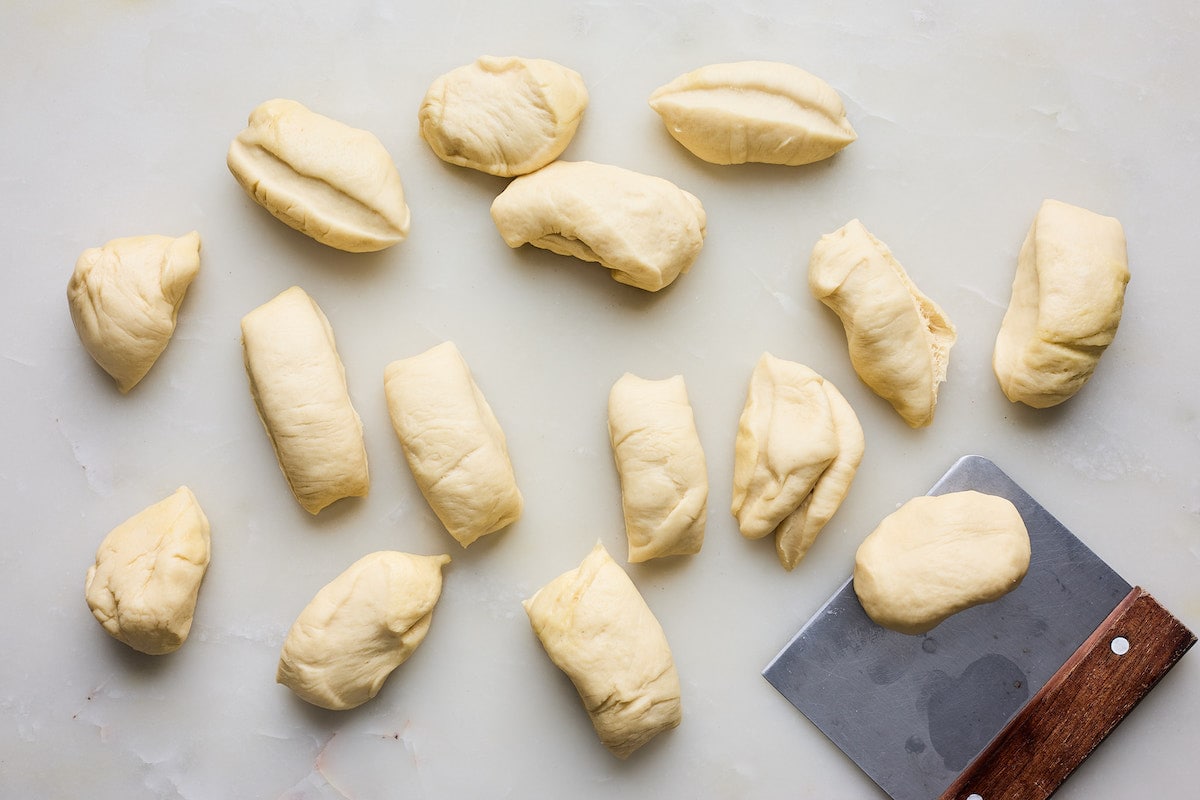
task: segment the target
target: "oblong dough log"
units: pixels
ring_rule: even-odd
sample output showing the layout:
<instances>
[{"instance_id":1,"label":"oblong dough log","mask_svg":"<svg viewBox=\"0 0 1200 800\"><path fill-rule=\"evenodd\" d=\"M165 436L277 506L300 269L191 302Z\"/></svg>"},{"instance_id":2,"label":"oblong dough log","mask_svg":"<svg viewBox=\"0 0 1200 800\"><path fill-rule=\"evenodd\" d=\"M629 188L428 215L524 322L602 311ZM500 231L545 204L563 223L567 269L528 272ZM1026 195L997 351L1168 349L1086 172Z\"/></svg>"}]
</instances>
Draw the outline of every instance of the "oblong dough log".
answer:
<instances>
[{"instance_id":1,"label":"oblong dough log","mask_svg":"<svg viewBox=\"0 0 1200 800\"><path fill-rule=\"evenodd\" d=\"M793 65L778 62L748 61L708 65L684 74L656 90L648 99L651 106L662 118L670 134L696 156L711 163L724 165L754 162L797 166L829 158L858 138L847 118L845 108L837 92L825 81Z\"/></svg>"},{"instance_id":2,"label":"oblong dough log","mask_svg":"<svg viewBox=\"0 0 1200 800\"><path fill-rule=\"evenodd\" d=\"M184 486L165 499L148 507L124 522L107 535L97 550L95 564L88 568L85 585L86 601L94 616L111 636L139 651L153 656L176 651L186 640L191 628L199 590L210 560L210 528L208 520L191 490Z\"/></svg>"},{"instance_id":3,"label":"oblong dough log","mask_svg":"<svg viewBox=\"0 0 1200 800\"><path fill-rule=\"evenodd\" d=\"M857 218L838 230L821 238L813 249L809 270L809 286L813 295L838 314L845 330L851 362L860 378L878 395L889 401L909 426L916 428L929 425L933 420L939 385L945 380L950 350L956 340L956 328L938 305L919 290L886 245L872 235Z\"/></svg>"},{"instance_id":4,"label":"oblong dough log","mask_svg":"<svg viewBox=\"0 0 1200 800\"><path fill-rule=\"evenodd\" d=\"M146 375L168 344L176 326L178 311L188 288L199 271L200 236L194 231L179 238L151 235L115 239L98 248L86 249L79 258L67 288L67 297L74 326L87 352L116 381L120 391L125 394Z\"/></svg>"},{"instance_id":5,"label":"oblong dough log","mask_svg":"<svg viewBox=\"0 0 1200 800\"><path fill-rule=\"evenodd\" d=\"M648 380L626 373L611 388L608 406L608 430L621 485L623 510L628 543L628 561L636 563L663 556L694 554L700 551L704 538L708 489L706 464L683 377L677 376L664 380Z\"/></svg>"},{"instance_id":6,"label":"oblong dough log","mask_svg":"<svg viewBox=\"0 0 1200 800\"><path fill-rule=\"evenodd\" d=\"M707 218L698 198L663 179L612 166L587 162L555 162L533 173L517 178L492 202L491 215L505 242L513 249L527 243L563 255L598 263L609 269L614 280L649 291L659 291L691 268L703 245Z\"/></svg>"},{"instance_id":7,"label":"oblong dough log","mask_svg":"<svg viewBox=\"0 0 1200 800\"><path fill-rule=\"evenodd\" d=\"M406 238L411 220L398 171L382 143L372 134L321 115L292 100L274 99L257 106L249 116L248 126L232 141L227 156L228 168L249 196L282 222L325 245L349 252L370 252L387 248Z\"/></svg>"},{"instance_id":8,"label":"oblong dough log","mask_svg":"<svg viewBox=\"0 0 1200 800\"><path fill-rule=\"evenodd\" d=\"M661 732L676 727L681 721L680 683L664 632L633 583L599 542L579 566L553 580L523 603L534 631L553 663L571 679L602 743L618 758L624 759Z\"/></svg>"},{"instance_id":9,"label":"oblong dough log","mask_svg":"<svg viewBox=\"0 0 1200 800\"><path fill-rule=\"evenodd\" d=\"M391 420L416 483L443 525L463 547L518 520L523 510L523 498L517 486L503 431L454 342L445 342L419 355L390 363L385 370L385 391Z\"/></svg>"},{"instance_id":10,"label":"oblong dough log","mask_svg":"<svg viewBox=\"0 0 1200 800\"><path fill-rule=\"evenodd\" d=\"M995 343L992 367L1007 398L1037 408L1052 407L1074 396L1091 377L1103 352L1114 339L1122 314L1125 289L1130 278L1124 232L1119 220L1054 200L1044 200L1021 248L1011 299Z\"/></svg>"},{"instance_id":11,"label":"oblong dough log","mask_svg":"<svg viewBox=\"0 0 1200 800\"><path fill-rule=\"evenodd\" d=\"M995 601L1018 586L1028 569L1031 553L1028 531L1016 507L1007 499L971 491L913 498L883 520L857 549L853 578L855 591L865 611L877 624L902 633L915 635L927 632L952 614L982 603Z\"/></svg>"},{"instance_id":12,"label":"oblong dough log","mask_svg":"<svg viewBox=\"0 0 1200 800\"><path fill-rule=\"evenodd\" d=\"M420 134L439 158L450 163L505 177L527 174L550 163L564 151L574 135L588 102L588 93L580 74L553 61L515 57L482 56L471 64L458 67L432 81L419 110Z\"/></svg>"},{"instance_id":13,"label":"oblong dough log","mask_svg":"<svg viewBox=\"0 0 1200 800\"><path fill-rule=\"evenodd\" d=\"M316 594L291 626L281 652L276 679L307 702L331 710L343 710L359 706L375 696L393 670L408 659L425 638L442 588L441 567L451 560L447 555L421 556L392 551L378 551L358 560Z\"/></svg>"},{"instance_id":14,"label":"oblong dough log","mask_svg":"<svg viewBox=\"0 0 1200 800\"><path fill-rule=\"evenodd\" d=\"M298 501L312 515L341 498L366 496L370 483L361 420L351 404L344 371L329 322L315 302L299 287L292 287L246 315L241 322L245 365L253 398L273 446L282 471Z\"/></svg>"},{"instance_id":15,"label":"oblong dough log","mask_svg":"<svg viewBox=\"0 0 1200 800\"><path fill-rule=\"evenodd\" d=\"M731 508L743 537L756 539L775 532L777 556L788 571L797 565L846 496L864 452L865 443L862 428L853 409L834 385L806 366L764 353L753 371L735 442L733 498Z\"/></svg>"}]
</instances>

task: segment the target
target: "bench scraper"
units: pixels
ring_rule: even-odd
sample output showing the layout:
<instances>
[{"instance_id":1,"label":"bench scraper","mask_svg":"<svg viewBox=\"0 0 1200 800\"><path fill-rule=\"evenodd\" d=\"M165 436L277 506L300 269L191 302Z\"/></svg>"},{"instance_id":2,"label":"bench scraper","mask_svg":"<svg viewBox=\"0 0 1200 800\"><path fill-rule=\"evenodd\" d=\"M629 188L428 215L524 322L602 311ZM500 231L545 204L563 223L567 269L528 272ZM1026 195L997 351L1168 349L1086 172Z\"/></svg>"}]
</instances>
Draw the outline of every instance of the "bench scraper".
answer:
<instances>
[{"instance_id":1,"label":"bench scraper","mask_svg":"<svg viewBox=\"0 0 1200 800\"><path fill-rule=\"evenodd\" d=\"M763 671L764 677L850 757L895 800L1041 800L1048 797L1196 641L1196 637L1141 588L1132 587L988 459L968 455L958 461L928 493L934 495L971 489L1009 499L1021 514L1031 537L1031 565L1019 587L998 600L957 613L924 635L909 636L881 628L866 616L848 579Z\"/></svg>"}]
</instances>

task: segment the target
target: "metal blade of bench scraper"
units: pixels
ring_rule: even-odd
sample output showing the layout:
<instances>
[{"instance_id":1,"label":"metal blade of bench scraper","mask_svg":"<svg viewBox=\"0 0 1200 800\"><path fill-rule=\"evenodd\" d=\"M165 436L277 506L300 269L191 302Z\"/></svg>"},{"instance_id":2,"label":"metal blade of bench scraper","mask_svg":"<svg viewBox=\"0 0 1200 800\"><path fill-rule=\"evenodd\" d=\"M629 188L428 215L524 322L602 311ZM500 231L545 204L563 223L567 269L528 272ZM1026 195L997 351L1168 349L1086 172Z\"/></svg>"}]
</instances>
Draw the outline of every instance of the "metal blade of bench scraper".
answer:
<instances>
[{"instance_id":1,"label":"metal blade of bench scraper","mask_svg":"<svg viewBox=\"0 0 1200 800\"><path fill-rule=\"evenodd\" d=\"M993 463L976 455L961 458L928 493L933 495L971 489L1009 499L1020 512L1031 536L1031 566L1019 587L997 601L957 613L923 636L910 636L883 629L866 616L848 579L763 671L764 677L896 800L928 800L939 795L1107 617L1132 588L1127 583Z\"/></svg>"}]
</instances>

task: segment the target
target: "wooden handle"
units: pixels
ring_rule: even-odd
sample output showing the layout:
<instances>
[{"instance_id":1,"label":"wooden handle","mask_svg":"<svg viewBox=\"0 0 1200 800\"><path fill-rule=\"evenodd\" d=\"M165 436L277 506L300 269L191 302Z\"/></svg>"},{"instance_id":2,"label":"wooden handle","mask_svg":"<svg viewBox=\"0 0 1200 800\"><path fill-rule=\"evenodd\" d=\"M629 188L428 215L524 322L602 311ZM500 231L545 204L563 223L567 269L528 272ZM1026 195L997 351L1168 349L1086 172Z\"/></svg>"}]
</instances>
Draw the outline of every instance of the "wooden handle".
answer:
<instances>
[{"instance_id":1,"label":"wooden handle","mask_svg":"<svg viewBox=\"0 0 1200 800\"><path fill-rule=\"evenodd\" d=\"M943 794L940 800L1043 800L1049 797L1197 640L1193 634L1140 587L1135 587L1088 639Z\"/></svg>"}]
</instances>

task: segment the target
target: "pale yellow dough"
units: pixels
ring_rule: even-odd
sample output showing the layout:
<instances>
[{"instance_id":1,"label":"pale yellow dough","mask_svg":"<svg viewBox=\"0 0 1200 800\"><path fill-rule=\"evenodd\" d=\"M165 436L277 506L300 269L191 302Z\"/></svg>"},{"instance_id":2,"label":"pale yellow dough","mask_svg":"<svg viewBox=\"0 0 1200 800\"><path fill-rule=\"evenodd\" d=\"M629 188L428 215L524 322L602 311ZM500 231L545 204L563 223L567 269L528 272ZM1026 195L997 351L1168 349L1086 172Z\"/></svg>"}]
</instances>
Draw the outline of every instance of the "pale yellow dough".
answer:
<instances>
[{"instance_id":1,"label":"pale yellow dough","mask_svg":"<svg viewBox=\"0 0 1200 800\"><path fill-rule=\"evenodd\" d=\"M98 248L89 248L79 257L68 285L67 296L72 319L79 338L90 355L115 380L120 391L126 393L144 377L167 346L176 326L177 315L187 290L199 271L200 236L194 231L179 238L151 235L115 239Z\"/></svg>"},{"instance_id":2,"label":"pale yellow dough","mask_svg":"<svg viewBox=\"0 0 1200 800\"><path fill-rule=\"evenodd\" d=\"M279 220L327 246L350 252L380 251L407 238L411 219L398 171L382 143L372 134L321 115L292 100L274 99L257 106L249 117L248 126L231 142L226 161L233 176L251 197Z\"/></svg>"},{"instance_id":3,"label":"pale yellow dough","mask_svg":"<svg viewBox=\"0 0 1200 800\"><path fill-rule=\"evenodd\" d=\"M516 178L492 203L491 215L506 244L514 248L528 244L607 267L616 281L649 291L659 291L691 268L703 245L707 218L698 198L663 179L612 166L587 162L556 161L536 172Z\"/></svg>"},{"instance_id":4,"label":"pale yellow dough","mask_svg":"<svg viewBox=\"0 0 1200 800\"><path fill-rule=\"evenodd\" d=\"M834 385L806 366L764 353L754 369L739 424L735 447L732 513L737 518L740 531L746 538L757 539L775 532L777 556L787 570L794 569L847 495L865 448L864 434L852 407Z\"/></svg>"},{"instance_id":5,"label":"pale yellow dough","mask_svg":"<svg viewBox=\"0 0 1200 800\"><path fill-rule=\"evenodd\" d=\"M1009 306L1005 315L994 347L993 368L1002 389L1010 400L1038 408L1052 407L1072 397L1091 378L1100 357L1115 336L1122 314L1125 289L1130 277L1124 232L1119 220L1054 200L1044 200L1021 248Z\"/></svg>"},{"instance_id":6,"label":"pale yellow dough","mask_svg":"<svg viewBox=\"0 0 1200 800\"><path fill-rule=\"evenodd\" d=\"M466 363L454 342L445 342L419 355L390 363L385 370L385 393L391 420L416 483L443 525L463 547L518 520L523 510L523 499L517 485L504 434L496 417L475 382Z\"/></svg>"},{"instance_id":7,"label":"pale yellow dough","mask_svg":"<svg viewBox=\"0 0 1200 800\"><path fill-rule=\"evenodd\" d=\"M532 627L552 661L573 681L601 742L618 758L624 759L660 733L677 726L681 720L680 684L665 633L628 576L599 542L579 566L553 580L523 603Z\"/></svg>"},{"instance_id":8,"label":"pale yellow dough","mask_svg":"<svg viewBox=\"0 0 1200 800\"><path fill-rule=\"evenodd\" d=\"M825 81L793 65L775 62L749 61L708 65L682 75L656 90L650 97L649 104L661 116L670 134L693 154L710 163L725 165L753 162L799 166L828 158L857 139L838 93Z\"/></svg>"},{"instance_id":9,"label":"pale yellow dough","mask_svg":"<svg viewBox=\"0 0 1200 800\"><path fill-rule=\"evenodd\" d=\"M648 380L626 373L611 388L608 406L608 426L611 444L621 484L623 510L628 543L628 561L636 563L663 556L696 554L701 550L704 538L708 492L706 464L683 377L677 376L664 380Z\"/></svg>"},{"instance_id":10,"label":"pale yellow dough","mask_svg":"<svg viewBox=\"0 0 1200 800\"><path fill-rule=\"evenodd\" d=\"M450 561L449 555L421 556L392 551L377 551L361 558L321 589L301 612L289 630L280 655L276 679L307 702L333 711L358 707L375 696L393 670L408 659L425 638L442 588L441 567Z\"/></svg>"},{"instance_id":11,"label":"pale yellow dough","mask_svg":"<svg viewBox=\"0 0 1200 800\"><path fill-rule=\"evenodd\" d=\"M580 74L552 60L483 56L471 64L459 67L433 80L419 109L420 134L439 158L447 162L503 177L522 175L541 168L559 156L572 139L588 102L588 93Z\"/></svg>"},{"instance_id":12,"label":"pale yellow dough","mask_svg":"<svg viewBox=\"0 0 1200 800\"><path fill-rule=\"evenodd\" d=\"M939 385L945 380L950 350L957 339L956 328L938 305L919 290L885 244L873 236L857 218L839 230L821 237L813 251L808 272L811 293L838 314L845 330L851 362L860 378L878 395L889 401L909 426L917 428L929 425L933 420Z\"/></svg>"},{"instance_id":13,"label":"pale yellow dough","mask_svg":"<svg viewBox=\"0 0 1200 800\"><path fill-rule=\"evenodd\" d=\"M878 625L907 634L923 634L953 614L976 605L997 600L1018 586L1029 567L1031 551L1027 529L1018 511L1008 499L972 491L914 498L883 520L858 548L853 577L855 591L865 611Z\"/></svg>"},{"instance_id":14,"label":"pale yellow dough","mask_svg":"<svg viewBox=\"0 0 1200 800\"><path fill-rule=\"evenodd\" d=\"M329 322L315 302L300 287L292 287L245 316L241 322L245 365L253 398L276 453L279 465L299 503L313 515L340 498L365 496L369 489L369 475L361 421L351 403L343 367Z\"/></svg>"},{"instance_id":15,"label":"pale yellow dough","mask_svg":"<svg viewBox=\"0 0 1200 800\"><path fill-rule=\"evenodd\" d=\"M88 569L85 586L86 601L94 616L111 636L139 651L153 656L176 651L186 640L191 628L200 586L210 560L210 525L194 494L186 487L180 487L172 495L134 515L109 533L97 550L95 564Z\"/></svg>"}]
</instances>

